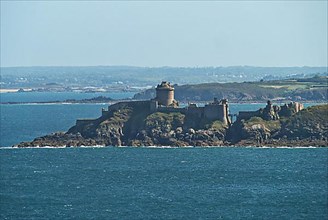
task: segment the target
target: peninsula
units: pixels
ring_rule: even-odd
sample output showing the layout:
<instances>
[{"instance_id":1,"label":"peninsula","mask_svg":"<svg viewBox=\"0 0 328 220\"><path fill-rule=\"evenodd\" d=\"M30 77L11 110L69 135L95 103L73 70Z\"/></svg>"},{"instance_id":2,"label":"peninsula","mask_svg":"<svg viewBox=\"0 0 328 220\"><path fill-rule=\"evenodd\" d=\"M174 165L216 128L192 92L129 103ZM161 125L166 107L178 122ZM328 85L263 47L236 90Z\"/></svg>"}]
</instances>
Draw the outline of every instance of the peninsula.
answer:
<instances>
[{"instance_id":1,"label":"peninsula","mask_svg":"<svg viewBox=\"0 0 328 220\"><path fill-rule=\"evenodd\" d=\"M156 97L150 100L134 101L125 101L110 105L107 109L103 109L100 117L96 119L78 119L75 126L71 127L67 132L59 132L37 138L30 142L19 143L13 147L42 147L46 146L61 147L92 146L100 145L105 146L230 146L271 146L275 147L284 146L327 146L328 128L328 104L315 106L304 109L301 103L293 102L280 106L273 105L269 100L266 106L256 111L243 111L236 115L229 114L229 105L226 99L215 99L211 102L200 107L192 103L185 107L179 107L179 102L174 99L174 88L169 82L163 82L156 87Z\"/></svg>"}]
</instances>

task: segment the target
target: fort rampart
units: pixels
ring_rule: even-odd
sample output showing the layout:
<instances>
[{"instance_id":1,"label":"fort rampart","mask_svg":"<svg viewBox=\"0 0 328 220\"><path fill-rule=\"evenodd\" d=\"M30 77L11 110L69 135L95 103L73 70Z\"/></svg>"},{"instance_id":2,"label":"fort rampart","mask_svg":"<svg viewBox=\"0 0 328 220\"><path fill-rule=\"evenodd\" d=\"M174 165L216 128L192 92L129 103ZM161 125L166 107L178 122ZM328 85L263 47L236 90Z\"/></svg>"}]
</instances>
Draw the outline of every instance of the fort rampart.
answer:
<instances>
[{"instance_id":1,"label":"fort rampart","mask_svg":"<svg viewBox=\"0 0 328 220\"><path fill-rule=\"evenodd\" d=\"M227 100L223 99L219 101L215 98L213 102L207 104L203 107L199 107L195 104L190 104L186 107L182 108L178 107L179 103L174 98L174 88L167 82L163 82L156 87L156 98L144 101L129 101L121 102L108 106L108 109L102 109L102 117L106 117L108 114L126 107L138 108L142 111L147 111L151 113L158 112L170 113L177 112L188 115L196 116L200 119L219 120L224 124L230 126L231 124L231 120L229 116L229 108ZM236 120L249 119L254 116L261 117L267 120L274 120L279 119L280 116L287 116L290 114L295 113L303 109L303 104L295 102L283 105L284 106L273 106L269 100L267 106L263 109L255 111L240 111ZM92 122L97 119L78 119L76 123L78 126Z\"/></svg>"}]
</instances>

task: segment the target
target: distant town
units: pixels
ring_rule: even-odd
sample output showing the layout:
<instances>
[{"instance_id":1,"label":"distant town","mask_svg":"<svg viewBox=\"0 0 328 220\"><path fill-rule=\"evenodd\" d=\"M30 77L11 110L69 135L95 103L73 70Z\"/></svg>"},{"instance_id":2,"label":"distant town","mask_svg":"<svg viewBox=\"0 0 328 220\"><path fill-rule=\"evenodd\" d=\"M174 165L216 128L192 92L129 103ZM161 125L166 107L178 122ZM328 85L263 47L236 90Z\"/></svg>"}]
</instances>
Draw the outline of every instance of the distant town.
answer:
<instances>
[{"instance_id":1,"label":"distant town","mask_svg":"<svg viewBox=\"0 0 328 220\"><path fill-rule=\"evenodd\" d=\"M80 92L111 92L115 91L124 92L136 92L151 88L155 84L160 80L169 80L179 85L207 83L222 83L237 82L264 81L277 80L293 78L306 78L318 75L324 76L327 75L327 67L261 67L243 66L221 67L154 67L106 66L92 66L90 67L2 67L0 80L1 92L28 92L32 91L43 92L65 92L69 91Z\"/></svg>"}]
</instances>

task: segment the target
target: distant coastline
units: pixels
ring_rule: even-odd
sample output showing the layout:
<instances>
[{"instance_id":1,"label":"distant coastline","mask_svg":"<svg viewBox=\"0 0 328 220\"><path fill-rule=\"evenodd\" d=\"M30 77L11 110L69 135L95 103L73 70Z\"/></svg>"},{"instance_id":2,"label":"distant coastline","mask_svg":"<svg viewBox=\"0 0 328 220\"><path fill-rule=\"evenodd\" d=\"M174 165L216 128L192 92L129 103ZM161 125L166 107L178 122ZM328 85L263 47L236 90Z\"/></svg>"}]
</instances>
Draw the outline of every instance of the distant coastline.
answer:
<instances>
[{"instance_id":1,"label":"distant coastline","mask_svg":"<svg viewBox=\"0 0 328 220\"><path fill-rule=\"evenodd\" d=\"M0 104L7 105L21 105L38 104L42 105L43 104L110 104L110 105L118 103L124 101L137 101L139 100L131 99L116 99L111 100L109 97L107 101L107 99L103 101L94 101L90 99L84 100L73 100L53 101L43 101L23 102L0 102ZM238 102L230 102L230 104L265 104L265 101L240 101ZM328 103L328 101L323 100L317 101L315 101L311 100L313 101L307 101L303 104L312 103L324 104ZM186 105L191 102L194 103L200 103L204 104L210 102L208 101L196 101L190 100L192 101L184 102L179 102ZM277 101L277 103L287 102L293 100L285 100L283 101Z\"/></svg>"},{"instance_id":2,"label":"distant coastline","mask_svg":"<svg viewBox=\"0 0 328 220\"><path fill-rule=\"evenodd\" d=\"M186 103L191 102L209 102L214 97L221 99L227 99L232 103L262 103L269 99L275 102L282 102L297 101L313 103L325 103L328 99L328 76L316 76L311 78L304 78L279 80L235 83L212 83L185 85L175 85L175 97L177 101ZM50 88L1 89L4 91L11 93L39 93L46 92L57 93L66 92L92 94L98 93L98 97L87 99L48 100L42 100L42 102L36 102L41 104L50 103L108 103L112 101L119 101L125 99L113 99L102 94L119 92L123 93L128 92L134 94L130 100L147 100L155 97L155 89L144 87L124 89L120 87L112 88L91 87L79 88L71 88L54 87ZM2 101L1 104L28 104L28 102Z\"/></svg>"},{"instance_id":3,"label":"distant coastline","mask_svg":"<svg viewBox=\"0 0 328 220\"><path fill-rule=\"evenodd\" d=\"M75 99L69 99L61 101L58 100L54 101L29 101L23 102L25 101L17 102L12 102L14 101L8 102L0 102L0 104L13 104L11 105L20 104L84 104L91 103L100 104L104 103L109 104L113 104L118 102L120 101L127 100L129 99L124 99L116 100L109 97L99 96L96 97L88 99L79 99L81 100Z\"/></svg>"}]
</instances>

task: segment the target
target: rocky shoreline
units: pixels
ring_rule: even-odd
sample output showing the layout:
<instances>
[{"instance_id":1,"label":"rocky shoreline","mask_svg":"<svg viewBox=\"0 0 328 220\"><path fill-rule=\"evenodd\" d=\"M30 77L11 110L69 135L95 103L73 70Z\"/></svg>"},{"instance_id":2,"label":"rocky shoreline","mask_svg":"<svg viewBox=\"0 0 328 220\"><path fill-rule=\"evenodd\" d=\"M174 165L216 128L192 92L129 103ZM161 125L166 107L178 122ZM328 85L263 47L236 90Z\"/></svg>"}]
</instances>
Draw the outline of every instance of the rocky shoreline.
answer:
<instances>
[{"instance_id":1,"label":"rocky shoreline","mask_svg":"<svg viewBox=\"0 0 328 220\"><path fill-rule=\"evenodd\" d=\"M36 138L30 142L22 142L12 147L68 147L91 146L134 146L138 147L145 146L169 146L176 147L199 146L207 147L216 146L227 146L288 147L327 147L328 127L328 104L309 107L287 117L283 117L278 120L267 120L260 117L252 117L248 119L238 119L230 126L225 125L219 121L201 121L194 117L177 112L164 113L162 112L151 112L142 106L135 106L132 101L131 104L126 104L119 107L109 113L89 122L75 125L66 132L59 132Z\"/></svg>"}]
</instances>

